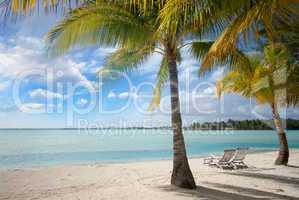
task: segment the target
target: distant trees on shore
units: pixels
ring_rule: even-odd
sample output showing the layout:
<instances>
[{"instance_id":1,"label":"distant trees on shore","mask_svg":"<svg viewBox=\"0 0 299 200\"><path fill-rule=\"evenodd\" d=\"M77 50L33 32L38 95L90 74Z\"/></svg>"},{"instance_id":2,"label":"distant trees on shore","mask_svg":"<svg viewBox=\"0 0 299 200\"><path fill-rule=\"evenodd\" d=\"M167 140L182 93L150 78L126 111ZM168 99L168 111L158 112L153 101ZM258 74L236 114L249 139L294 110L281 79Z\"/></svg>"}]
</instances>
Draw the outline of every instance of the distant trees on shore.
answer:
<instances>
[{"instance_id":1,"label":"distant trees on shore","mask_svg":"<svg viewBox=\"0 0 299 200\"><path fill-rule=\"evenodd\" d=\"M204 123L196 122L193 123L188 127L185 129L198 130L249 130L271 130L275 129L275 124L274 126L273 120L261 120L257 119L249 120L231 120L231 119L225 122L223 121L217 122L202 122ZM299 130L299 120L288 118L290 119L286 119L282 120L283 122L283 126L288 130Z\"/></svg>"}]
</instances>

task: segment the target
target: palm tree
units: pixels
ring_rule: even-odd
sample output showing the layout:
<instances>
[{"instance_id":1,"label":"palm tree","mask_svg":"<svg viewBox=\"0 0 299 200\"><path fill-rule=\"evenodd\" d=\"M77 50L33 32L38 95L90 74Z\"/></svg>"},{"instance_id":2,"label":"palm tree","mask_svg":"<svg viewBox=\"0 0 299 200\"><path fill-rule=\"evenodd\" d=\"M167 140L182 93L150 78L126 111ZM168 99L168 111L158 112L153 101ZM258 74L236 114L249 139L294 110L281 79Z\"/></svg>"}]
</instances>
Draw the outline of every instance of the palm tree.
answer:
<instances>
[{"instance_id":1,"label":"palm tree","mask_svg":"<svg viewBox=\"0 0 299 200\"><path fill-rule=\"evenodd\" d=\"M159 105L161 89L169 79L170 84L171 104L171 116L173 132L173 168L171 180L171 184L181 187L192 189L196 187L194 179L188 162L183 133L182 128L182 122L180 108L179 89L177 64L181 59L180 49L185 48L190 48L189 52L197 58L202 57L212 44L212 42L206 42L192 39L185 43L189 38L197 38L202 31L194 29L191 23L182 23L182 26L178 26L177 34L175 36L167 29L162 29L159 25L158 13L159 7L165 5L161 2L155 1L145 9L130 4L100 0L87 4L70 12L65 19L58 24L48 33L47 38L49 44L49 48L54 55L59 55L64 53L73 47L93 45L112 46L119 49L109 57L101 72L114 71L114 70L123 71L133 70L137 68L154 53L160 53L163 57L162 61L159 67L158 78L150 108L153 109Z\"/></svg>"},{"instance_id":2,"label":"palm tree","mask_svg":"<svg viewBox=\"0 0 299 200\"><path fill-rule=\"evenodd\" d=\"M289 58L290 56L285 46L281 44L271 44L266 46L264 51L263 60L259 57L254 57L250 59L250 66L241 66L230 71L222 80L217 82L217 90L219 96L225 92L237 93L247 98L252 97L256 99L259 104L268 104L271 108L274 122L278 135L280 146L279 153L275 163L277 165L287 165L289 157L289 151L287 139L278 110L279 106L284 106L297 105L298 103L299 92L297 90L299 83L293 80L298 80L298 67L289 64Z\"/></svg>"}]
</instances>

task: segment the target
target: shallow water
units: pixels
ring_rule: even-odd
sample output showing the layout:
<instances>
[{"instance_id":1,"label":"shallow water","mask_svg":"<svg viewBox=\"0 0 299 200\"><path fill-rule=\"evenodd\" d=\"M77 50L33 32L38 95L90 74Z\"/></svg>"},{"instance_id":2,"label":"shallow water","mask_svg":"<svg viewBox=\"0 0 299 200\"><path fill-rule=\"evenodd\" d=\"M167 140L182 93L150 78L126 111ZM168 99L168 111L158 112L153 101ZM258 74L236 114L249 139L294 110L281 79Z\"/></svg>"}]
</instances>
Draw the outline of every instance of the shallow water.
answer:
<instances>
[{"instance_id":1,"label":"shallow water","mask_svg":"<svg viewBox=\"0 0 299 200\"><path fill-rule=\"evenodd\" d=\"M13 168L32 167L57 165L110 162L119 162L141 160L166 159L172 157L172 136L170 130L123 130L112 129L108 130L89 130L88 132L75 130L0 130L0 167L7 168ZM278 141L276 132L272 131L185 131L185 137L188 154L190 156L198 156L207 155L211 153L219 153L228 148L245 147L249 147L255 149L262 149L269 150L278 148ZM287 134L290 148L299 148L299 131L288 131Z\"/></svg>"}]
</instances>

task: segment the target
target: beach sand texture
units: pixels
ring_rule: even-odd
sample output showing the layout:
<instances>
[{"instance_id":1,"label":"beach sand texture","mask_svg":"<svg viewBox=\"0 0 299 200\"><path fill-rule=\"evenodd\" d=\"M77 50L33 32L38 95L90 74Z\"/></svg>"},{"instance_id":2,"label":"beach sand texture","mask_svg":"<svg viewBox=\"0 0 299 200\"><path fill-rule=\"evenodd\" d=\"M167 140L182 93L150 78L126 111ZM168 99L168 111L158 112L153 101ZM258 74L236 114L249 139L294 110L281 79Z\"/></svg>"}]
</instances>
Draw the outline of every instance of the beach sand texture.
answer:
<instances>
[{"instance_id":1,"label":"beach sand texture","mask_svg":"<svg viewBox=\"0 0 299 200\"><path fill-rule=\"evenodd\" d=\"M299 150L291 150L289 166L275 166L273 163L276 156L276 152L268 152L251 154L247 156L246 162L249 166L249 169L235 170L222 170L204 165L202 158L196 158L190 159L190 165L198 186L197 190L189 190L179 189L169 185L172 166L172 160L153 161L135 162L115 164L103 164L49 167L29 169L20 169L0 170L0 200L35 200L39 199L50 200L115 200L127 199L134 200L180 200L199 199L206 200L211 199L224 200L239 199L243 200L256 199L299 199Z\"/></svg>"}]
</instances>

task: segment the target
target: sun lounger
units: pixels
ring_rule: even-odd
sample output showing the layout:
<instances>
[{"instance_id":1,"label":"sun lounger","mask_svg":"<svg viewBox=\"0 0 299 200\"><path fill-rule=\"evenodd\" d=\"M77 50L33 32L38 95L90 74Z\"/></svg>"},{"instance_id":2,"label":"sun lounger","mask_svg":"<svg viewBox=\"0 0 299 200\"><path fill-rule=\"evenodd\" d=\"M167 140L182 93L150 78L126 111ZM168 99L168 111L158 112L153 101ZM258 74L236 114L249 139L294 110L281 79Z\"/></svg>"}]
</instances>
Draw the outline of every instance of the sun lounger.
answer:
<instances>
[{"instance_id":1,"label":"sun lounger","mask_svg":"<svg viewBox=\"0 0 299 200\"><path fill-rule=\"evenodd\" d=\"M244 160L248 152L249 148L238 148L237 147L236 152L231 164L233 165L235 169L242 168L248 168L248 167L244 162Z\"/></svg>"},{"instance_id":2,"label":"sun lounger","mask_svg":"<svg viewBox=\"0 0 299 200\"><path fill-rule=\"evenodd\" d=\"M216 156L213 154L212 154L208 157L204 158L204 164L208 164L212 162L214 160L220 159L222 157Z\"/></svg>"},{"instance_id":3,"label":"sun lounger","mask_svg":"<svg viewBox=\"0 0 299 200\"><path fill-rule=\"evenodd\" d=\"M229 168L231 169L234 168L234 165L232 165L232 162L236 153L236 150L234 149L228 149L223 151L225 152L221 158L216 158L216 157L211 159L210 161L206 160L205 162L211 166L216 166L222 169Z\"/></svg>"}]
</instances>

